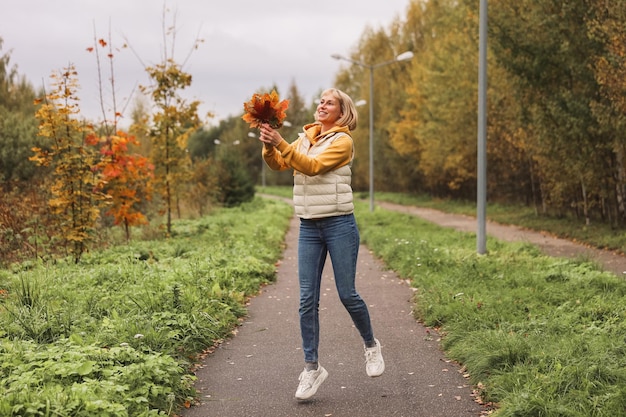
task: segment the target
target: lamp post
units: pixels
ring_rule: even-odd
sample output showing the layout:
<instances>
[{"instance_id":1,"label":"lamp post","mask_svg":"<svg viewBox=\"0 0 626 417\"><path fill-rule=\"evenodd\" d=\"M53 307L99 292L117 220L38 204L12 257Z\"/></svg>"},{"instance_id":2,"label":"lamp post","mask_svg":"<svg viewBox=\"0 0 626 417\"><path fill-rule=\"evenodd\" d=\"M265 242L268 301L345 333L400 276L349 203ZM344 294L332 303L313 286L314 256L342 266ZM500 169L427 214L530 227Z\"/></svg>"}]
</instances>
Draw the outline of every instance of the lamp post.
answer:
<instances>
[{"instance_id":1,"label":"lamp post","mask_svg":"<svg viewBox=\"0 0 626 417\"><path fill-rule=\"evenodd\" d=\"M407 51L398 55L392 60L382 62L375 64L368 64L348 58L338 54L330 55L334 59L347 61L359 66L369 69L370 86L369 99L369 184L370 206L370 211L374 211L374 145L373 147L374 139L374 85L373 81L374 69L397 62L407 61L412 59L414 54L410 51Z\"/></svg>"},{"instance_id":2,"label":"lamp post","mask_svg":"<svg viewBox=\"0 0 626 417\"><path fill-rule=\"evenodd\" d=\"M488 0L480 0L479 9L479 69L478 108L477 171L477 254L487 254L486 241L486 215L487 173L487 154L486 150L487 132L487 58Z\"/></svg>"}]
</instances>

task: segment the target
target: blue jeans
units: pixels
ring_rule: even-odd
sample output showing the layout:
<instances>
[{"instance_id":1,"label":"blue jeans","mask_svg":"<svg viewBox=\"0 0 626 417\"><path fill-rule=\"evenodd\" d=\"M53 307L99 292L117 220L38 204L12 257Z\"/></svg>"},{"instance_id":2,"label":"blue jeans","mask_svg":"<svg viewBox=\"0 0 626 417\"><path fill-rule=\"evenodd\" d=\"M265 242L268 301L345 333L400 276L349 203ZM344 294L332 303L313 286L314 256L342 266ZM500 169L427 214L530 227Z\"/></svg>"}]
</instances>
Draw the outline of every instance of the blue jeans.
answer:
<instances>
[{"instance_id":1,"label":"blue jeans","mask_svg":"<svg viewBox=\"0 0 626 417\"><path fill-rule=\"evenodd\" d=\"M302 344L306 362L318 362L319 332L319 307L321 280L327 254L330 254L335 280L336 287L341 301L351 317L364 342L371 342L374 338L367 305L356 291L355 282L357 258L360 241L360 236L353 213L352 214L312 220L301 219L298 252L298 259L300 294L300 304L299 309Z\"/></svg>"}]
</instances>

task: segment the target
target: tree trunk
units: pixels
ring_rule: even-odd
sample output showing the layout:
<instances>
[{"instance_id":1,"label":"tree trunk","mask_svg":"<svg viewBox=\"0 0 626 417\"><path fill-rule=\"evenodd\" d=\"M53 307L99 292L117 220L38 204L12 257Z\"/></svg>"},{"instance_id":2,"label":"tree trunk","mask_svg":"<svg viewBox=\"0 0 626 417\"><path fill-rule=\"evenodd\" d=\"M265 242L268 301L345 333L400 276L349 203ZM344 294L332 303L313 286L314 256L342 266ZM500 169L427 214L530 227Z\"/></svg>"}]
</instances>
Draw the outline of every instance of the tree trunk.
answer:
<instances>
[{"instance_id":1,"label":"tree trunk","mask_svg":"<svg viewBox=\"0 0 626 417\"><path fill-rule=\"evenodd\" d=\"M581 185L583 200L583 212L585 220L585 226L589 226L590 222L588 206L588 202L584 180L581 175L580 182L581 180Z\"/></svg>"}]
</instances>

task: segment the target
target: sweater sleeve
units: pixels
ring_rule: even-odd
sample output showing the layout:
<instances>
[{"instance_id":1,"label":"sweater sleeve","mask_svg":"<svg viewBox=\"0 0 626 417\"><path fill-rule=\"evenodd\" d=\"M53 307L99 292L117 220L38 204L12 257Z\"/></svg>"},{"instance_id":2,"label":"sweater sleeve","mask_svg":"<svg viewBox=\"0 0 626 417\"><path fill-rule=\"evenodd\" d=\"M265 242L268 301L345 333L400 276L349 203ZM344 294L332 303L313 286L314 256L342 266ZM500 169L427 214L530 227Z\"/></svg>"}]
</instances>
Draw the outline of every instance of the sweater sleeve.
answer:
<instances>
[{"instance_id":1,"label":"sweater sleeve","mask_svg":"<svg viewBox=\"0 0 626 417\"><path fill-rule=\"evenodd\" d=\"M264 160L270 169L277 171L281 171L289 169L290 167L285 161L280 152L274 147L270 147L270 148L263 146L262 151L262 156ZM295 141L298 142L298 140Z\"/></svg>"},{"instance_id":2,"label":"sweater sleeve","mask_svg":"<svg viewBox=\"0 0 626 417\"><path fill-rule=\"evenodd\" d=\"M298 152L300 141L298 140L291 144L284 141L279 144L276 149L279 151L283 161L286 165L303 174L309 176L319 175L349 164L352 158L353 148L353 143L351 138L347 135L342 135L336 139L321 153L314 157L309 156Z\"/></svg>"}]
</instances>

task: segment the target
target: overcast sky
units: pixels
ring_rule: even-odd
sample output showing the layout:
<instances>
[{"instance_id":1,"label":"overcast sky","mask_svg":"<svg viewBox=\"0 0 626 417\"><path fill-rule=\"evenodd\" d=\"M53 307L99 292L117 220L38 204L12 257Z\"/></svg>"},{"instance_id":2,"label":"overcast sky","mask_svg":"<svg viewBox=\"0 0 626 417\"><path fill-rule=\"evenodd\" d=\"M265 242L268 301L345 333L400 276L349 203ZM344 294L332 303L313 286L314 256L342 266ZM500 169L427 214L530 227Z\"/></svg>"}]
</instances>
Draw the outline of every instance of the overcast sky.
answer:
<instances>
[{"instance_id":1,"label":"overcast sky","mask_svg":"<svg viewBox=\"0 0 626 417\"><path fill-rule=\"evenodd\" d=\"M334 53L349 55L367 27L388 29L393 19L404 16L410 0L169 0L165 2L153 0L1 0L2 6L0 16L0 37L4 41L0 54L11 51L11 63L37 87L49 84L52 72L74 64L78 72L82 114L93 120L102 120L97 82L97 66L95 56L85 50L94 44L94 30L98 38L111 38L114 46L121 47L127 40L138 57L128 48L115 53L114 65L118 108L127 103L135 86L148 84L148 78L141 64L152 65L160 62L164 44L162 25L164 4L169 10L165 21L170 26L175 15L177 31L174 59L181 65L187 57L196 38L204 41L189 57L183 69L194 77L186 96L203 102L201 112L214 112L217 120L241 113L243 104L258 88L268 88L276 84L284 95L293 80L307 101L316 97L320 90L331 86L335 75L343 64L329 56ZM109 78L108 61L102 67L105 80ZM111 103L110 88L106 85L105 103ZM129 117L132 99L125 114Z\"/></svg>"}]
</instances>

